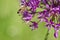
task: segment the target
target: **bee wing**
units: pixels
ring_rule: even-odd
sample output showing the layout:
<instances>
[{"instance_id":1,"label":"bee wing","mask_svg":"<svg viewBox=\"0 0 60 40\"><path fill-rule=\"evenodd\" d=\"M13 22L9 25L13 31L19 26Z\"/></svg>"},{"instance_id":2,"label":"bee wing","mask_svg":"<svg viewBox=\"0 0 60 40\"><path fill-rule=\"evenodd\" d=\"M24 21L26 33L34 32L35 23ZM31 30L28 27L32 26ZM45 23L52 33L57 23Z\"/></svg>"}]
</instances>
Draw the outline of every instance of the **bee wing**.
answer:
<instances>
[{"instance_id":1,"label":"bee wing","mask_svg":"<svg viewBox=\"0 0 60 40\"><path fill-rule=\"evenodd\" d=\"M19 6L21 6L22 2L21 4L21 0L18 0Z\"/></svg>"}]
</instances>

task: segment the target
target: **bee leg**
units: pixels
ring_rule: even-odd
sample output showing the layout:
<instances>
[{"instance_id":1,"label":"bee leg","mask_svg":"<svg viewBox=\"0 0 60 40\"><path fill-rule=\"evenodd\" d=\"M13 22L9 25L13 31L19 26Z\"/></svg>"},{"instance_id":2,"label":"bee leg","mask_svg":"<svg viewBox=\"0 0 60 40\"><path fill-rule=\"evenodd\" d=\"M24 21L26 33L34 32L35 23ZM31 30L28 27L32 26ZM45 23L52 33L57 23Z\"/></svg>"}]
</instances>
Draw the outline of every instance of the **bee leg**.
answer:
<instances>
[{"instance_id":1,"label":"bee leg","mask_svg":"<svg viewBox=\"0 0 60 40\"><path fill-rule=\"evenodd\" d=\"M19 14L21 10L20 8L17 12L17 14Z\"/></svg>"}]
</instances>

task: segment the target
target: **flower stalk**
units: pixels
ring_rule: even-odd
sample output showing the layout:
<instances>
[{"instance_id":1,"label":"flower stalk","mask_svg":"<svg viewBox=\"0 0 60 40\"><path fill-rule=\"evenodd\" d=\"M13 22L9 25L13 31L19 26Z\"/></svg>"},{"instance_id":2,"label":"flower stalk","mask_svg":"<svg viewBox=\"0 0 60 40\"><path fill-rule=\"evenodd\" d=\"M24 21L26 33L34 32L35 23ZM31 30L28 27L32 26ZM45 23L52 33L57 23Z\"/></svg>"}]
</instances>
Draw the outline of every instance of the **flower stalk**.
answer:
<instances>
[{"instance_id":1,"label":"flower stalk","mask_svg":"<svg viewBox=\"0 0 60 40\"><path fill-rule=\"evenodd\" d=\"M43 40L48 40L49 30L47 30L47 32L45 36L45 39Z\"/></svg>"}]
</instances>

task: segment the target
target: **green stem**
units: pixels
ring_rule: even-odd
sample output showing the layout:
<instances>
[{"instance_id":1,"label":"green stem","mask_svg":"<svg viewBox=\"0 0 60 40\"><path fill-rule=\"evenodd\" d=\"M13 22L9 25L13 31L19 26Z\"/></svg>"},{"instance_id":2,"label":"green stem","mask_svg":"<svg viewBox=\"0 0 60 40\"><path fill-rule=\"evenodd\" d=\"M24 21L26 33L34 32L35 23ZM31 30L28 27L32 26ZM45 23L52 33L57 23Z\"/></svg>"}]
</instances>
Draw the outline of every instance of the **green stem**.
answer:
<instances>
[{"instance_id":1,"label":"green stem","mask_svg":"<svg viewBox=\"0 0 60 40\"><path fill-rule=\"evenodd\" d=\"M45 36L45 39L43 40L47 40L48 39L49 31L50 30L48 30Z\"/></svg>"}]
</instances>

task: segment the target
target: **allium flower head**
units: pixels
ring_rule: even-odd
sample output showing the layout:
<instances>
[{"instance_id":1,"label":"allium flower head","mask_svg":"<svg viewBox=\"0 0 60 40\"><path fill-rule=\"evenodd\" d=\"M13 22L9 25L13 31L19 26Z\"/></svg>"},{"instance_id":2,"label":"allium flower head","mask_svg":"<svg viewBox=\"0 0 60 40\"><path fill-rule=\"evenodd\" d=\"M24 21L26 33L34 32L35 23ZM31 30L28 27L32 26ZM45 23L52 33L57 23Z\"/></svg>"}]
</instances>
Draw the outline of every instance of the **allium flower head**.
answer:
<instances>
[{"instance_id":1,"label":"allium flower head","mask_svg":"<svg viewBox=\"0 0 60 40\"><path fill-rule=\"evenodd\" d=\"M31 23L30 26L33 30L37 28L38 28L38 23L41 22L42 23L43 22L47 23L45 25L48 29L49 30L52 28L54 28L55 32L54 33L54 37L57 38L58 36L58 32L60 29L60 0L21 0L21 6L25 6L26 10L23 10L22 15L22 19L27 22L28 20L29 22L28 23L32 22ZM39 8L40 9L41 8L45 10L36 12L37 8ZM33 21L31 20L35 17L38 17L36 18L37 20L38 21ZM43 6L42 7L42 5L43 5ZM22 10L22 9L21 8L21 10ZM19 12L20 12L20 11L19 10ZM36 16L36 15L37 15L38 16Z\"/></svg>"}]
</instances>

